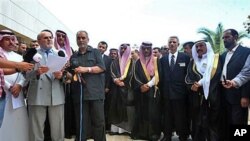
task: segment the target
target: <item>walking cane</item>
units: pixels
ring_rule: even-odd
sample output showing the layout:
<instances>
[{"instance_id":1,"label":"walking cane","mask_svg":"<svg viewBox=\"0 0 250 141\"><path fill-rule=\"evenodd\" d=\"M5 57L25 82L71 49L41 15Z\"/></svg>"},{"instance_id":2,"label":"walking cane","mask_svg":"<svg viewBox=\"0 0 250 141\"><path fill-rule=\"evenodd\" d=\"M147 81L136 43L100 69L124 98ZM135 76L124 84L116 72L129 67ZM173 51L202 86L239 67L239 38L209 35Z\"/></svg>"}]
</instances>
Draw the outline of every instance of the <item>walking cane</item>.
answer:
<instances>
[{"instance_id":1,"label":"walking cane","mask_svg":"<svg viewBox=\"0 0 250 141\"><path fill-rule=\"evenodd\" d=\"M83 96L83 82L81 78L81 74L80 73L76 73L73 77L74 82L75 81L78 81L80 84L80 128L79 141L81 141L83 137L82 136L83 129L82 125L83 121L83 111L82 113L83 105L83 100L82 102ZM71 64L73 68L76 68L80 66L79 63L78 59L77 58L73 58L71 61Z\"/></svg>"},{"instance_id":2,"label":"walking cane","mask_svg":"<svg viewBox=\"0 0 250 141\"><path fill-rule=\"evenodd\" d=\"M83 129L82 124L83 120L82 122L83 118L83 115L82 110L83 106L82 103L83 93L83 89L81 77L81 74L75 74L73 78L74 78L75 81L77 81L77 79L80 84L80 130L79 137L79 141L81 141L82 137L82 133Z\"/></svg>"}]
</instances>

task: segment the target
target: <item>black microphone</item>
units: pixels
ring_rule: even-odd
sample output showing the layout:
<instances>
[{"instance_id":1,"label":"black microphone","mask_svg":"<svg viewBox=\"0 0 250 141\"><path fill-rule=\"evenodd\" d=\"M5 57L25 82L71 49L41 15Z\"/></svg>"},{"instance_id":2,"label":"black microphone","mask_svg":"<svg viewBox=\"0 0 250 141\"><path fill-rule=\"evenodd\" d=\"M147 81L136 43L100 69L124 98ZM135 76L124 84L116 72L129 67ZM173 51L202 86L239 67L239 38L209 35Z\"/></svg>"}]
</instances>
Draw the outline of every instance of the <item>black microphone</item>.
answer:
<instances>
[{"instance_id":1,"label":"black microphone","mask_svg":"<svg viewBox=\"0 0 250 141\"><path fill-rule=\"evenodd\" d=\"M63 57L65 57L65 55L64 51L60 50L58 52L58 56Z\"/></svg>"},{"instance_id":2,"label":"black microphone","mask_svg":"<svg viewBox=\"0 0 250 141\"><path fill-rule=\"evenodd\" d=\"M79 65L78 59L76 58L72 58L70 61L70 66L74 69L78 67Z\"/></svg>"},{"instance_id":3,"label":"black microphone","mask_svg":"<svg viewBox=\"0 0 250 141\"><path fill-rule=\"evenodd\" d=\"M77 68L79 66L79 62L77 58L73 58L70 60L70 64L73 69ZM77 78L80 83L81 83L81 74L78 73L74 75L77 75Z\"/></svg>"},{"instance_id":4,"label":"black microphone","mask_svg":"<svg viewBox=\"0 0 250 141\"><path fill-rule=\"evenodd\" d=\"M32 63L36 62L34 63L39 63L42 58L42 56L41 55L37 53L37 49L35 48L30 48L30 50L29 48L25 54L24 54L23 58L24 62ZM40 75L35 76L37 77L37 80L40 79Z\"/></svg>"},{"instance_id":5,"label":"black microphone","mask_svg":"<svg viewBox=\"0 0 250 141\"><path fill-rule=\"evenodd\" d=\"M31 63L33 60L34 55L38 52L37 51L35 48L30 48L30 50L29 48L25 54L24 54L23 58L24 62L26 62Z\"/></svg>"},{"instance_id":6,"label":"black microphone","mask_svg":"<svg viewBox=\"0 0 250 141\"><path fill-rule=\"evenodd\" d=\"M65 71L63 71L62 82L66 82L65 81L67 77L67 71L63 70ZM59 50L58 52L58 56L63 57L65 57L66 56L64 52L65 51Z\"/></svg>"}]
</instances>

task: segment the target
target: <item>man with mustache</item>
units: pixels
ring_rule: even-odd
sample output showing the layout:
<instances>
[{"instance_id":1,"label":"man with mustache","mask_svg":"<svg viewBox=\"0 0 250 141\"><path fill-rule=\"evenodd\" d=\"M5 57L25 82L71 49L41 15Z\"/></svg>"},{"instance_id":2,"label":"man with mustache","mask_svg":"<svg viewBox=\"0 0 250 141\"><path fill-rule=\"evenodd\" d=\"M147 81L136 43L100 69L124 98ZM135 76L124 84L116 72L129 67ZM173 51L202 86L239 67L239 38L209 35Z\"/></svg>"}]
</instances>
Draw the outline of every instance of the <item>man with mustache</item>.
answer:
<instances>
[{"instance_id":1,"label":"man with mustache","mask_svg":"<svg viewBox=\"0 0 250 141\"><path fill-rule=\"evenodd\" d=\"M175 127L177 133L179 136L180 141L186 141L188 137L189 132L188 127L187 110L187 98L188 94L186 85L184 80L187 72L187 67L190 61L189 56L184 53L176 51L179 45L179 38L176 36L170 36L168 40L169 53L161 58L160 63L162 67L161 75L160 84L161 93L163 97L164 108L162 108L164 116L164 137L161 141L171 141L172 133Z\"/></svg>"},{"instance_id":2,"label":"man with mustache","mask_svg":"<svg viewBox=\"0 0 250 141\"><path fill-rule=\"evenodd\" d=\"M161 98L159 88L158 89L159 83L159 58L153 55L152 44L151 42L142 42L141 46L140 47L140 55L139 60L135 62L134 76L135 82L134 87L136 95L135 94L136 100L135 105L136 109L135 116L135 122L134 126L135 128L135 132L134 134L136 138L149 140L153 141L157 141L159 139L160 135L160 122L161 116L160 111L161 107L160 102Z\"/></svg>"},{"instance_id":3,"label":"man with mustache","mask_svg":"<svg viewBox=\"0 0 250 141\"><path fill-rule=\"evenodd\" d=\"M249 100L249 94L250 82L247 82L247 83L238 88L233 88L227 89L226 83L222 83L224 87L222 89L222 95L223 93L222 100L222 109L224 109L225 115L224 121L226 121L224 128L226 133L225 134L226 139L224 140L229 140L229 125L247 125L248 110ZM245 64L250 53L250 49L242 46L243 45L237 44L237 43L239 35L237 31L234 29L228 29L223 32L223 39L225 47L227 50L226 52L222 54L223 71L222 72L221 80L223 80L223 75L226 79L231 80L237 76L240 72Z\"/></svg>"},{"instance_id":4,"label":"man with mustache","mask_svg":"<svg viewBox=\"0 0 250 141\"><path fill-rule=\"evenodd\" d=\"M218 126L220 107L220 96L219 85L222 67L219 61L219 54L214 54L211 46L207 41L201 40L196 42L192 48L192 59L188 67L187 77L185 77L185 81L188 86L190 93L191 102L189 105L191 106L192 132L192 137L193 141L205 141L206 139L212 141L217 141L219 138L218 130Z\"/></svg>"},{"instance_id":5,"label":"man with mustache","mask_svg":"<svg viewBox=\"0 0 250 141\"><path fill-rule=\"evenodd\" d=\"M77 32L76 37L77 44L79 48L77 52L72 55L70 59L71 69L75 71L73 72L74 76L78 76L78 81L72 82L71 92L71 98L72 96L75 111L76 129L77 134L76 137L76 141L85 141L92 136L95 141L106 141L105 128L104 104L105 94L105 78L104 71L106 70L105 65L99 50L88 45L89 41L89 37L86 31L81 30Z\"/></svg>"}]
</instances>

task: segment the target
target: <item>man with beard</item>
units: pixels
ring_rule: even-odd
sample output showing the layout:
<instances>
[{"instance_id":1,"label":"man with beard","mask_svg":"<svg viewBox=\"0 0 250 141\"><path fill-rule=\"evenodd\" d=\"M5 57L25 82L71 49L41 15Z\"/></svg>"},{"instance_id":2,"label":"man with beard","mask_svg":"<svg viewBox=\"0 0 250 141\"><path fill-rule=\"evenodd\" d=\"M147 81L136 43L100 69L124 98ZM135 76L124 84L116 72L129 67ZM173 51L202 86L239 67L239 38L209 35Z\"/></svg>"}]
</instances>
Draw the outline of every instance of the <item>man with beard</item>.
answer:
<instances>
[{"instance_id":1,"label":"man with beard","mask_svg":"<svg viewBox=\"0 0 250 141\"><path fill-rule=\"evenodd\" d=\"M76 141L84 141L88 139L90 134L95 141L106 141L105 128L104 103L105 95L104 96L105 77L104 73L105 69L105 65L102 58L101 54L99 50L88 45L89 37L87 32L82 30L77 32L76 37L77 44L79 48L78 52L73 54L70 59L71 70L74 70L73 75L74 73L74 80L78 79L78 81L72 82L71 93L74 105L76 122L76 133L77 131Z\"/></svg>"},{"instance_id":2,"label":"man with beard","mask_svg":"<svg viewBox=\"0 0 250 141\"><path fill-rule=\"evenodd\" d=\"M225 136L225 140L229 140L229 125L247 125L249 98L250 91L249 90L250 86L250 82L247 82L247 83L238 88L233 88L227 89L226 83L223 83L222 94L223 94L222 101L222 108L225 112L225 116L224 121L226 121L225 125L223 128L226 132ZM228 49L224 54L223 52L222 57L223 69L221 79L223 82L223 77L225 77L225 79L231 80L237 76L239 74L243 67L250 53L250 49L237 44L237 42L239 35L237 31L233 29L228 29L223 32L223 38L224 44L226 49Z\"/></svg>"},{"instance_id":3,"label":"man with beard","mask_svg":"<svg viewBox=\"0 0 250 141\"><path fill-rule=\"evenodd\" d=\"M13 70L7 69L3 69L4 75L4 81L3 78L0 80L5 82L1 86L1 92L5 92L0 94L0 132L1 140L6 140L11 141L18 140L22 141L26 141L29 139L28 124L28 118L27 109L25 104L24 97L22 90L22 88L25 84L25 80L23 74L12 69ZM12 61L20 62L23 61L23 57L15 52L14 53L15 47L15 45L16 37L13 32L12 32L8 30L1 30L0 33L0 47L1 53L0 57ZM1 126L2 117L4 117L2 127ZM13 136L13 132L16 132L15 136ZM10 75L6 74L9 73L14 73Z\"/></svg>"},{"instance_id":4,"label":"man with beard","mask_svg":"<svg viewBox=\"0 0 250 141\"><path fill-rule=\"evenodd\" d=\"M224 85L226 89L227 88L236 87L236 88L240 87L246 83L250 80L250 55L249 55L246 61L244 66L241 71L235 78L231 80L227 80L227 83Z\"/></svg>"},{"instance_id":5,"label":"man with beard","mask_svg":"<svg viewBox=\"0 0 250 141\"><path fill-rule=\"evenodd\" d=\"M152 43L148 42L143 42L140 47L140 56L138 61L136 62L135 67L134 77L135 81L135 85L134 87L136 95L135 108L136 108L135 117L136 117L134 127L134 131L133 136L134 134L135 138L144 139L153 141L157 141L159 139L160 135L160 114L160 93L158 88L159 76L159 63L158 58L153 56L152 49Z\"/></svg>"},{"instance_id":6,"label":"man with beard","mask_svg":"<svg viewBox=\"0 0 250 141\"><path fill-rule=\"evenodd\" d=\"M75 120L74 114L73 101L70 95L71 93L70 88L71 90L71 84L66 81L65 78L67 74L67 71L64 71L63 74L63 78L65 95L65 103L64 107L65 113L65 138L72 138L72 136L76 134L75 127ZM55 48L60 51L63 51L66 57L69 59L73 53L73 50L70 45L69 39L66 33L67 32L65 32L61 30L56 30L55 34L54 43ZM45 133L47 129L48 130L49 130L48 123L47 124L45 123L46 124L45 129ZM48 122L48 120L45 121Z\"/></svg>"},{"instance_id":7,"label":"man with beard","mask_svg":"<svg viewBox=\"0 0 250 141\"><path fill-rule=\"evenodd\" d=\"M40 62L36 64L34 70L27 72L26 77L27 80L30 81L28 90L27 94L28 98L29 122L30 126L29 130L30 134L30 140L34 141L35 140L44 140L44 135L43 131L47 113L49 118L49 124L51 129L50 131L52 140L63 141L64 139L64 112L65 94L64 94L62 82L60 81L62 77L62 71L48 72L49 68L46 66L48 59L47 59L49 55L54 55L58 56L58 54L53 48L53 33L49 30L44 30L39 33L37 37L40 47L37 51L42 57Z\"/></svg>"},{"instance_id":8,"label":"man with beard","mask_svg":"<svg viewBox=\"0 0 250 141\"><path fill-rule=\"evenodd\" d=\"M132 74L132 65L133 65L131 57L131 49L130 44L125 43L120 45L119 50L119 58L115 60L111 63L111 76L115 84L115 86L111 93L112 93L109 116L110 121L111 125L111 132L120 133L129 133L131 132L134 120L134 111L133 98L134 100L133 93L131 88Z\"/></svg>"},{"instance_id":9,"label":"man with beard","mask_svg":"<svg viewBox=\"0 0 250 141\"><path fill-rule=\"evenodd\" d=\"M190 41L189 42L185 42L183 45L184 53L186 53L191 59L192 57L192 48L194 44L194 42Z\"/></svg>"},{"instance_id":10,"label":"man with beard","mask_svg":"<svg viewBox=\"0 0 250 141\"><path fill-rule=\"evenodd\" d=\"M111 48L109 51L109 56L110 56L112 60L114 60L118 58L118 49L114 48Z\"/></svg>"},{"instance_id":11,"label":"man with beard","mask_svg":"<svg viewBox=\"0 0 250 141\"><path fill-rule=\"evenodd\" d=\"M66 57L70 58L73 53L73 49L71 48L69 40L67 35L64 31L60 30L57 30L55 34L55 36L54 45L57 50L63 50L65 52L66 56Z\"/></svg>"},{"instance_id":12,"label":"man with beard","mask_svg":"<svg viewBox=\"0 0 250 141\"><path fill-rule=\"evenodd\" d=\"M219 138L218 129L220 106L220 81L221 71L222 67L219 60L219 54L214 54L211 46L207 41L201 40L195 43L192 49L192 58L193 58L189 64L188 69L187 75L185 78L185 80L188 85L190 92L191 103L188 104L191 106L192 130L192 136L193 141L217 141Z\"/></svg>"},{"instance_id":13,"label":"man with beard","mask_svg":"<svg viewBox=\"0 0 250 141\"><path fill-rule=\"evenodd\" d=\"M28 71L32 69L34 65L26 62L15 62L7 60L6 56L4 54L4 50L0 46L0 129L3 121L6 101L6 97L5 99L6 94L3 88L4 87L5 87L4 75L7 75L15 73L21 71ZM16 38L12 32L8 30L1 30L0 33L0 43L2 39L3 40L4 37L11 37L10 40L8 39L4 42L7 42L9 45L11 42L12 46L14 42L15 42ZM3 68L8 68L8 72L6 70L3 70Z\"/></svg>"}]
</instances>

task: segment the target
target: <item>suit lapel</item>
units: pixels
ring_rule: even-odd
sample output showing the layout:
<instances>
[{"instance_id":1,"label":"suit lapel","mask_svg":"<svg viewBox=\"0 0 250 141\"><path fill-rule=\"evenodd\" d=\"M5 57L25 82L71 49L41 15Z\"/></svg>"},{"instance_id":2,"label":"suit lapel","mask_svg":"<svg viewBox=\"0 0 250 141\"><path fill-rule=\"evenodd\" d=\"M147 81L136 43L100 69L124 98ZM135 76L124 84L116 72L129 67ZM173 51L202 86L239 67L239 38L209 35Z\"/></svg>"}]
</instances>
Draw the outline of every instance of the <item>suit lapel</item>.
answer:
<instances>
[{"instance_id":1,"label":"suit lapel","mask_svg":"<svg viewBox=\"0 0 250 141\"><path fill-rule=\"evenodd\" d=\"M170 69L169 56L169 55L168 53L166 58L167 68Z\"/></svg>"},{"instance_id":2,"label":"suit lapel","mask_svg":"<svg viewBox=\"0 0 250 141\"><path fill-rule=\"evenodd\" d=\"M229 61L227 65L229 65L232 61L237 60L241 60L239 59L241 52L241 46L239 46L235 51Z\"/></svg>"}]
</instances>

